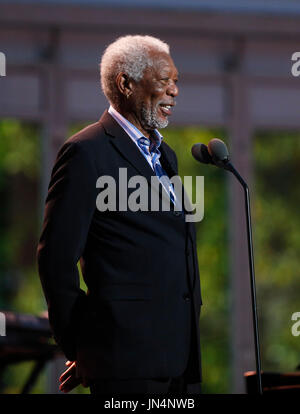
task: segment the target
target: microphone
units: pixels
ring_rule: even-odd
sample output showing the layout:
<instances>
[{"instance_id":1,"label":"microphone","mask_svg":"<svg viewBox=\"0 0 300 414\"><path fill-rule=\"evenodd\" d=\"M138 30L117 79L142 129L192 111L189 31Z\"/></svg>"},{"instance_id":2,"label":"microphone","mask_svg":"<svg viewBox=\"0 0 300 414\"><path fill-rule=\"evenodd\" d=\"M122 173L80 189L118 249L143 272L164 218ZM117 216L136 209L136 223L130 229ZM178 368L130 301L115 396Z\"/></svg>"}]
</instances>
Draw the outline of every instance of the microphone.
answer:
<instances>
[{"instance_id":1,"label":"microphone","mask_svg":"<svg viewBox=\"0 0 300 414\"><path fill-rule=\"evenodd\" d=\"M208 151L215 164L222 167L229 162L229 155L227 147L225 143L221 140L217 138L213 138L208 144Z\"/></svg>"},{"instance_id":2,"label":"microphone","mask_svg":"<svg viewBox=\"0 0 300 414\"><path fill-rule=\"evenodd\" d=\"M257 312L255 279L254 262L253 252L252 233L249 189L247 184L231 163L229 157L229 153L226 144L221 140L217 138L213 138L208 144L208 146L200 143L193 145L191 151L194 158L201 163L212 164L216 166L227 170L233 173L244 189L245 205L245 209L247 224L248 253L249 259L249 265L251 289L251 296L253 320L254 339L257 377L257 386L259 394L263 393L262 385L260 349Z\"/></svg>"},{"instance_id":3,"label":"microphone","mask_svg":"<svg viewBox=\"0 0 300 414\"><path fill-rule=\"evenodd\" d=\"M209 142L208 146L202 143L194 144L191 150L193 157L198 161L202 163L214 165L224 169L231 170L231 165L229 161L229 155L228 150L224 142L218 138L214 138Z\"/></svg>"},{"instance_id":4,"label":"microphone","mask_svg":"<svg viewBox=\"0 0 300 414\"><path fill-rule=\"evenodd\" d=\"M208 151L208 149L206 145L201 143L196 143L198 144L194 144L191 150L193 157L198 161L202 163L209 164L214 164L214 163L211 156Z\"/></svg>"}]
</instances>

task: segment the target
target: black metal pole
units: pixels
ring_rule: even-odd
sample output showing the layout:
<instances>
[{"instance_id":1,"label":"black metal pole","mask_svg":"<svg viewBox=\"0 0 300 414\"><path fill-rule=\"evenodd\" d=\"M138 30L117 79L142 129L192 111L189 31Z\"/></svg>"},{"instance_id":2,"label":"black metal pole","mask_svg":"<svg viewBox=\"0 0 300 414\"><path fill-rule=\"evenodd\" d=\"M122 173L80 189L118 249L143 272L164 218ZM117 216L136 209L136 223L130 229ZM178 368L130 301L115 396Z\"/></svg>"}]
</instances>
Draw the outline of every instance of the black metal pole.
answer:
<instances>
[{"instance_id":1,"label":"black metal pole","mask_svg":"<svg viewBox=\"0 0 300 414\"><path fill-rule=\"evenodd\" d=\"M259 333L257 311L256 289L255 278L254 260L253 249L252 230L251 221L250 198L249 189L247 184L230 162L227 162L225 168L234 174L242 186L244 190L245 203L245 207L247 226L248 253L249 261L250 278L251 288L251 300L252 304L253 324L254 331L255 353L256 363L257 381L257 385L259 394L263 393L261 373L261 363L260 350Z\"/></svg>"},{"instance_id":2,"label":"black metal pole","mask_svg":"<svg viewBox=\"0 0 300 414\"><path fill-rule=\"evenodd\" d=\"M34 385L39 375L43 369L45 365L50 358L48 356L47 358L43 358L37 361L32 370L27 380L22 389L21 394L28 394Z\"/></svg>"}]
</instances>

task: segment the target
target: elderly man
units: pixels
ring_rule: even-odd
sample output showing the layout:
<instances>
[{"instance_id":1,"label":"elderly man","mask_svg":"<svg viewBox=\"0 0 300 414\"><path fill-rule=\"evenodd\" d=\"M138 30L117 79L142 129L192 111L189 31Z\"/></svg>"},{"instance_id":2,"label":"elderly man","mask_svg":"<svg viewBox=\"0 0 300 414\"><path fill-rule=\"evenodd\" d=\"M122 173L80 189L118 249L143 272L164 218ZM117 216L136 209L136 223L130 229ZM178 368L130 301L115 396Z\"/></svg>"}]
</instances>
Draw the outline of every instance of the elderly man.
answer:
<instances>
[{"instance_id":1,"label":"elderly man","mask_svg":"<svg viewBox=\"0 0 300 414\"><path fill-rule=\"evenodd\" d=\"M66 141L59 152L52 172L46 204L43 229L38 248L39 272L48 306L50 324L56 340L69 360L69 368L61 377L61 390L67 392L79 383L90 386L92 393L144 393L199 392L201 378L199 332L198 326L201 300L194 225L185 219L185 210L175 207L180 198L170 180L177 172L177 161L175 153L163 140L157 129L166 127L178 92L178 72L169 53L169 46L160 40L149 36L124 36L108 46L103 55L101 63L101 75L102 89L110 104L99 121L87 127ZM121 187L126 185L129 197L133 190L128 184L130 179L138 175L143 177L149 189L154 178L161 183L160 195L169 194L171 209L139 209L135 211L122 207L101 210L96 205L99 188L98 177L111 177L116 184L114 196L121 203ZM87 294L79 288L78 260L88 289Z\"/></svg>"}]
</instances>

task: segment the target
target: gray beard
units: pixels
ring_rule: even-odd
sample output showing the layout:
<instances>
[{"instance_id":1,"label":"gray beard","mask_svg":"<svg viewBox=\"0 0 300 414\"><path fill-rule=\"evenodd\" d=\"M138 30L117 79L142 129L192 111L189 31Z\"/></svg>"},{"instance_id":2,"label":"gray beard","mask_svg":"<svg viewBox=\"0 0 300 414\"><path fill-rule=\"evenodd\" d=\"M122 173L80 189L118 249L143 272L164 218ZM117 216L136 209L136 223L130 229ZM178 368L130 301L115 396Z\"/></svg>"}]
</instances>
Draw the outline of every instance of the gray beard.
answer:
<instances>
[{"instance_id":1,"label":"gray beard","mask_svg":"<svg viewBox=\"0 0 300 414\"><path fill-rule=\"evenodd\" d=\"M142 119L143 126L146 130L149 129L161 129L167 127L167 126L169 122L168 118L165 118L165 120L159 120L157 113L157 110L158 106L155 108L148 108L143 104L142 103L141 116L141 121Z\"/></svg>"}]
</instances>

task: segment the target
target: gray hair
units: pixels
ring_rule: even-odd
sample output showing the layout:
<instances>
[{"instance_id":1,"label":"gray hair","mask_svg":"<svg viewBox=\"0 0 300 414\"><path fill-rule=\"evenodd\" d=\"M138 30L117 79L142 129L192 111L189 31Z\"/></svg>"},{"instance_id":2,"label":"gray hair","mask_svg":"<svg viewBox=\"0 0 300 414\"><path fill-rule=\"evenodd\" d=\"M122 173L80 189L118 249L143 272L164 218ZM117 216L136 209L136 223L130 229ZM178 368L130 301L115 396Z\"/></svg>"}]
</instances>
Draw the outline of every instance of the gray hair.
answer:
<instances>
[{"instance_id":1,"label":"gray hair","mask_svg":"<svg viewBox=\"0 0 300 414\"><path fill-rule=\"evenodd\" d=\"M157 38L151 36L133 35L128 35L119 38L108 46L104 52L100 63L101 85L103 93L111 104L118 104L119 102L120 95L115 82L117 74L124 71L129 77L136 81L141 80L145 69L150 66L153 66L153 62L149 54L150 50L158 50L156 51L169 54L169 45Z\"/></svg>"}]
</instances>

